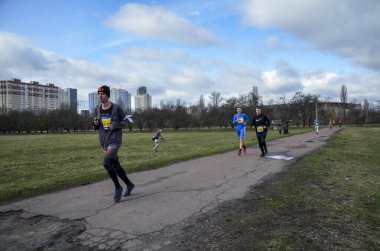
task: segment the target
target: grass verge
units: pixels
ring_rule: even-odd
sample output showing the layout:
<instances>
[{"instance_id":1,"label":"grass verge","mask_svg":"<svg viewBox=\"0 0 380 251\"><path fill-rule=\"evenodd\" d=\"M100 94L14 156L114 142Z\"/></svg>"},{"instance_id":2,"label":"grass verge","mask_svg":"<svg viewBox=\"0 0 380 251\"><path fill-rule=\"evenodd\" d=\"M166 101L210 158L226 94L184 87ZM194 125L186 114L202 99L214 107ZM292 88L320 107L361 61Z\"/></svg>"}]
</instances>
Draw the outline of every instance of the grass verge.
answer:
<instances>
[{"instance_id":1,"label":"grass verge","mask_svg":"<svg viewBox=\"0 0 380 251\"><path fill-rule=\"evenodd\" d=\"M0 143L2 147L0 154L1 161L0 166L0 202L16 198L20 198L80 185L104 179L107 175L102 165L103 154L99 146L97 133L74 133L70 134L16 135L0 135ZM153 152L152 133L125 132L123 145L119 152L121 163L127 172L133 172L146 170L166 165L172 163L197 157L205 156L228 151L237 148L238 143L236 134L232 128L227 130L163 132L164 141L160 141L159 153ZM258 140L252 140L255 136L251 130L247 135L246 141L248 146L256 144ZM312 130L309 128L291 128L289 136ZM268 140L276 139L282 137L275 131L268 133Z\"/></svg>"},{"instance_id":2,"label":"grass verge","mask_svg":"<svg viewBox=\"0 0 380 251\"><path fill-rule=\"evenodd\" d=\"M230 209L212 216L213 228L201 234L214 236L207 240L222 250L380 250L380 154L380 127L375 128L346 128L342 130L329 141L327 146L299 161L286 172L277 175L275 179L258 186L242 200L235 202L232 207L225 206Z\"/></svg>"}]
</instances>

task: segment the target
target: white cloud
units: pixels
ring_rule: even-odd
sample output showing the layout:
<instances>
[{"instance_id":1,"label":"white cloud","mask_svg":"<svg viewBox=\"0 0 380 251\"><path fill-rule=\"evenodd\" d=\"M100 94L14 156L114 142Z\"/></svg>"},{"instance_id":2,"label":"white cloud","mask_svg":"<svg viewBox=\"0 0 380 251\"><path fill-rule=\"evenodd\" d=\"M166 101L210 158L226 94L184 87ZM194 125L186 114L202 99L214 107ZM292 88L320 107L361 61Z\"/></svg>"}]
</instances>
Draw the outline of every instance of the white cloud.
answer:
<instances>
[{"instance_id":1,"label":"white cloud","mask_svg":"<svg viewBox=\"0 0 380 251\"><path fill-rule=\"evenodd\" d=\"M139 38L161 40L183 44L193 46L208 46L217 44L217 41L212 34L203 28L194 25L187 20L170 11L159 6L150 6L141 4L129 3L123 6L119 11L109 18L107 23L116 30L135 36Z\"/></svg>"},{"instance_id":2,"label":"white cloud","mask_svg":"<svg viewBox=\"0 0 380 251\"><path fill-rule=\"evenodd\" d=\"M129 39L123 39L125 40L121 40L113 41L109 42L99 48L100 49L101 49L117 46L127 43L131 42L133 40Z\"/></svg>"},{"instance_id":3,"label":"white cloud","mask_svg":"<svg viewBox=\"0 0 380 251\"><path fill-rule=\"evenodd\" d=\"M275 94L281 95L281 94L298 91L303 88L299 74L296 69L295 69L286 62L284 61L278 61L276 65L276 69L271 71L267 71L262 73L263 86L266 93Z\"/></svg>"},{"instance_id":4,"label":"white cloud","mask_svg":"<svg viewBox=\"0 0 380 251\"><path fill-rule=\"evenodd\" d=\"M87 95L100 85L105 83L113 87L126 89L134 95L138 86L147 85L149 93L153 95L153 102L158 105L161 99L174 101L179 98L195 104L201 94L207 99L212 91L220 92L224 98L246 94L256 85L259 89L259 93L265 100L274 99L285 94L289 97L293 96L296 91L315 94L336 99L340 93L340 88L342 84L347 86L350 99L354 98L360 100L365 98L374 99L380 95L380 74L363 77L355 75L346 76L331 72L312 72L302 73L285 61L278 61L275 68L263 72L249 66L222 61L194 57L182 50L174 49L165 51L142 48L130 48L110 56L111 66L107 67L81 60L61 57L51 52L32 47L27 41L8 33L0 33L0 48L4 56L0 57L0 79L19 78L27 82L34 80L44 84L48 82L64 88L70 87L78 89L78 99L87 101Z\"/></svg>"},{"instance_id":5,"label":"white cloud","mask_svg":"<svg viewBox=\"0 0 380 251\"><path fill-rule=\"evenodd\" d=\"M2 52L2 57L0 57L0 76L5 79L18 78L25 82L34 81L38 81L42 84L51 83L63 88L78 88L78 99L87 99L87 94L95 89L102 83L121 83L125 81L125 76L121 73L111 69L95 64L84 61L67 58L63 58L51 52L31 47L29 43L21 38L8 33L0 32L0 49Z\"/></svg>"},{"instance_id":6,"label":"white cloud","mask_svg":"<svg viewBox=\"0 0 380 251\"><path fill-rule=\"evenodd\" d=\"M1 53L0 62L0 73L8 76L6 73L10 70L16 71L20 70L24 71L43 70L46 68L46 60L40 50L27 47L27 41L15 35L8 33L0 31L0 49ZM28 64L23 63L26 61Z\"/></svg>"},{"instance_id":7,"label":"white cloud","mask_svg":"<svg viewBox=\"0 0 380 251\"><path fill-rule=\"evenodd\" d=\"M193 58L188 54L183 51L178 50L160 51L150 49L130 48L112 57L112 62L113 66L116 70L123 71L127 77L129 86L137 86L143 84L148 85L148 90L157 100L164 99L175 100L179 98L188 100L189 101L198 96L199 93L206 92L214 85L214 81L209 75L207 71L202 67L205 63L199 60Z\"/></svg>"},{"instance_id":8,"label":"white cloud","mask_svg":"<svg viewBox=\"0 0 380 251\"><path fill-rule=\"evenodd\" d=\"M368 0L359 1L353 0L311 0L307 1L301 0L289 0L285 1L275 0L243 0L241 3L241 10L244 16L244 23L253 26L260 28L276 28L292 34L312 44L319 49L335 53L341 56L349 59L356 64L377 70L380 70L380 42L379 38L380 30L380 5L378 1Z\"/></svg>"},{"instance_id":9,"label":"white cloud","mask_svg":"<svg viewBox=\"0 0 380 251\"><path fill-rule=\"evenodd\" d=\"M304 74L302 78L302 82L304 86L304 93L314 93L319 95L322 97L328 97L335 101L340 101L339 97L342 85L346 85L348 92L348 97L351 102L352 100L363 101L364 99L373 100L379 100L380 86L380 74L375 74L367 76L361 76L354 74L349 75L345 76L335 73L331 72L309 72Z\"/></svg>"},{"instance_id":10,"label":"white cloud","mask_svg":"<svg viewBox=\"0 0 380 251\"><path fill-rule=\"evenodd\" d=\"M242 65L229 64L225 64L221 65L218 72L217 82L218 84L214 90L220 92L227 98L231 96L236 96L246 94L251 90L253 86L258 86L260 90L262 89L261 72L251 67L246 66Z\"/></svg>"},{"instance_id":11,"label":"white cloud","mask_svg":"<svg viewBox=\"0 0 380 251\"><path fill-rule=\"evenodd\" d=\"M311 94L317 93L323 97L339 97L340 88L343 83L341 79L336 73L330 72L307 72L302 76L302 81L304 88L304 93L313 93ZM339 86L339 81L341 83Z\"/></svg>"}]
</instances>

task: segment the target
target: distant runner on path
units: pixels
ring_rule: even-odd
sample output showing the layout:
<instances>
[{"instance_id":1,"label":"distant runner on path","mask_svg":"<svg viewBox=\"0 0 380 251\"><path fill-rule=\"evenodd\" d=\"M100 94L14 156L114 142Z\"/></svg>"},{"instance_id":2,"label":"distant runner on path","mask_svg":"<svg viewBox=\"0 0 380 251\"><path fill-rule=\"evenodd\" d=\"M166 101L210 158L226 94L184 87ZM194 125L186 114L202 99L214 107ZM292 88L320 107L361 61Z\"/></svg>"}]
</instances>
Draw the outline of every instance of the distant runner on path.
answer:
<instances>
[{"instance_id":1,"label":"distant runner on path","mask_svg":"<svg viewBox=\"0 0 380 251\"><path fill-rule=\"evenodd\" d=\"M317 135L318 138L319 130L319 120L317 119L313 122L315 122L315 131Z\"/></svg>"},{"instance_id":2,"label":"distant runner on path","mask_svg":"<svg viewBox=\"0 0 380 251\"><path fill-rule=\"evenodd\" d=\"M242 148L245 155L246 153L246 147L244 141L246 129L246 124L249 120L248 116L247 115L242 113L242 108L238 107L237 110L237 114L234 115L233 120L232 122L236 129L237 134L239 139L239 146L238 155L241 155Z\"/></svg>"},{"instance_id":3,"label":"distant runner on path","mask_svg":"<svg viewBox=\"0 0 380 251\"><path fill-rule=\"evenodd\" d=\"M267 130L270 126L270 121L267 116L262 113L261 108L257 107L256 110L256 115L253 119L251 124L252 128L254 128L256 132L256 134L262 154L261 153L260 157L264 157L268 152L265 140L267 135Z\"/></svg>"},{"instance_id":4,"label":"distant runner on path","mask_svg":"<svg viewBox=\"0 0 380 251\"><path fill-rule=\"evenodd\" d=\"M159 129L156 133L152 138L153 141L155 145L153 149L156 152L158 152L159 141L160 139L164 140L164 139L161 134L162 130L163 129Z\"/></svg>"},{"instance_id":5,"label":"distant runner on path","mask_svg":"<svg viewBox=\"0 0 380 251\"><path fill-rule=\"evenodd\" d=\"M93 124L95 129L99 131L99 136L100 144L104 152L103 164L115 186L114 202L119 202L122 195L123 189L119 182L118 177L119 177L124 181L127 186L124 196L129 196L135 185L129 180L123 168L120 164L118 157L118 150L122 142L122 129L126 123L125 119L128 119L121 107L109 101L110 93L110 88L104 85L97 89L101 104L97 106L95 113L97 117L94 118Z\"/></svg>"}]
</instances>

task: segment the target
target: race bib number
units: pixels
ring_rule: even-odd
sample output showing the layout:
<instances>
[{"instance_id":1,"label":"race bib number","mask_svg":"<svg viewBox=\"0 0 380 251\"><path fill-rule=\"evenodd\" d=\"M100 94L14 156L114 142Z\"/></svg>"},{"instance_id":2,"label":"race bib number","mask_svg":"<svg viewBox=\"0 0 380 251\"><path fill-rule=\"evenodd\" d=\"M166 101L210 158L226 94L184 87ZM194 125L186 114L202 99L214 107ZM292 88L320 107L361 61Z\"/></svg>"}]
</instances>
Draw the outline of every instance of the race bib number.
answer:
<instances>
[{"instance_id":1,"label":"race bib number","mask_svg":"<svg viewBox=\"0 0 380 251\"><path fill-rule=\"evenodd\" d=\"M259 126L258 128L257 126L257 132L263 132L264 131L264 127L263 126Z\"/></svg>"},{"instance_id":2,"label":"race bib number","mask_svg":"<svg viewBox=\"0 0 380 251\"><path fill-rule=\"evenodd\" d=\"M238 118L237 122L240 123L244 123L244 119L242 118Z\"/></svg>"},{"instance_id":3,"label":"race bib number","mask_svg":"<svg viewBox=\"0 0 380 251\"><path fill-rule=\"evenodd\" d=\"M110 128L111 121L111 117L101 117L102 124L104 128L105 130L106 128L106 130Z\"/></svg>"}]
</instances>

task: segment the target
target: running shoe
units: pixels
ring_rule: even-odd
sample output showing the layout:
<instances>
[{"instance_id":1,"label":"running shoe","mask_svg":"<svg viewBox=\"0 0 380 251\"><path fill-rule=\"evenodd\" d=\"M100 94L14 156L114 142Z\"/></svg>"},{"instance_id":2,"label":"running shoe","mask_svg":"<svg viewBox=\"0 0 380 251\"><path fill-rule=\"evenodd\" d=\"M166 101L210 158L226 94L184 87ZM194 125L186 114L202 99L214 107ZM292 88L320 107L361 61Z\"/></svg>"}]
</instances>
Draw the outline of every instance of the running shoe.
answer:
<instances>
[{"instance_id":1,"label":"running shoe","mask_svg":"<svg viewBox=\"0 0 380 251\"><path fill-rule=\"evenodd\" d=\"M265 153L263 153L259 156L261 157L265 157Z\"/></svg>"},{"instance_id":2,"label":"running shoe","mask_svg":"<svg viewBox=\"0 0 380 251\"><path fill-rule=\"evenodd\" d=\"M157 149L155 148L152 149L156 152L157 152Z\"/></svg>"},{"instance_id":3,"label":"running shoe","mask_svg":"<svg viewBox=\"0 0 380 251\"><path fill-rule=\"evenodd\" d=\"M115 193L114 200L116 203L119 202L122 196L123 188L121 187L119 188L115 188Z\"/></svg>"},{"instance_id":4,"label":"running shoe","mask_svg":"<svg viewBox=\"0 0 380 251\"><path fill-rule=\"evenodd\" d=\"M131 185L127 186L127 189L125 193L124 192L124 197L126 197L130 196L132 190L133 190L135 186L132 182Z\"/></svg>"},{"instance_id":5,"label":"running shoe","mask_svg":"<svg viewBox=\"0 0 380 251\"><path fill-rule=\"evenodd\" d=\"M246 147L244 147L243 150L244 155L246 155Z\"/></svg>"},{"instance_id":6,"label":"running shoe","mask_svg":"<svg viewBox=\"0 0 380 251\"><path fill-rule=\"evenodd\" d=\"M238 155L241 155L241 149L238 150Z\"/></svg>"}]
</instances>

